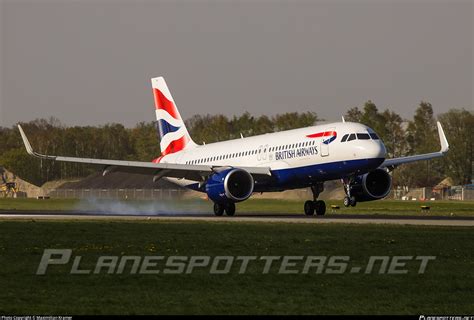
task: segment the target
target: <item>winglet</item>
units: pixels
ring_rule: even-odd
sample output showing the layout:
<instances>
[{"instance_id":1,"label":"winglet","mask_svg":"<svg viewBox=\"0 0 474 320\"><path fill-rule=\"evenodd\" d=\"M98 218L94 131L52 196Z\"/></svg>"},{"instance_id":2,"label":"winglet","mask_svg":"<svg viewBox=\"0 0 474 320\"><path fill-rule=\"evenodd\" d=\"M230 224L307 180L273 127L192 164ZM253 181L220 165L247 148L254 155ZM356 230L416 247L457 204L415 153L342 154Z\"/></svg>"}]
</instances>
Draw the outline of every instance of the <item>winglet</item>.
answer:
<instances>
[{"instance_id":1,"label":"winglet","mask_svg":"<svg viewBox=\"0 0 474 320\"><path fill-rule=\"evenodd\" d=\"M444 131L440 122L438 120L437 125L438 131L441 147L441 148L440 152L444 154L445 153L449 150L449 144L445 135Z\"/></svg>"},{"instance_id":2,"label":"winglet","mask_svg":"<svg viewBox=\"0 0 474 320\"><path fill-rule=\"evenodd\" d=\"M19 124L18 126L19 130L24 144L27 152L29 155L36 156L36 155L33 150L30 143L29 142L21 126Z\"/></svg>"}]
</instances>

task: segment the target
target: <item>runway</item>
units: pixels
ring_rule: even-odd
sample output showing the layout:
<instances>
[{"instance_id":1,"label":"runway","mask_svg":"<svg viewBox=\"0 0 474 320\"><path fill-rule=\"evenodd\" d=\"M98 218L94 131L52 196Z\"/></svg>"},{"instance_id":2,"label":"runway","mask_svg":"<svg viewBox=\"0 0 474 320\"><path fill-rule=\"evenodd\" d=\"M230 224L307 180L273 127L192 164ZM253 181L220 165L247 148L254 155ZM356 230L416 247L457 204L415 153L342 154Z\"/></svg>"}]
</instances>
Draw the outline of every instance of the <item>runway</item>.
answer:
<instances>
[{"instance_id":1,"label":"runway","mask_svg":"<svg viewBox=\"0 0 474 320\"><path fill-rule=\"evenodd\" d=\"M79 220L99 220L118 221L122 220L143 221L157 220L168 221L187 221L231 222L287 223L304 223L323 224L332 223L355 224L379 224L402 225L457 226L470 227L474 227L474 217L422 216L417 216L413 215L407 216L396 215L352 214L328 214L322 217L318 216L314 216L308 217L304 215L288 214L283 213L277 214L241 213L233 217L224 216L217 217L209 213L160 213L155 215L127 214L108 214L104 212L68 211L58 211L51 213L40 211L4 211L0 210L0 221L11 220L66 220L70 221Z\"/></svg>"}]
</instances>

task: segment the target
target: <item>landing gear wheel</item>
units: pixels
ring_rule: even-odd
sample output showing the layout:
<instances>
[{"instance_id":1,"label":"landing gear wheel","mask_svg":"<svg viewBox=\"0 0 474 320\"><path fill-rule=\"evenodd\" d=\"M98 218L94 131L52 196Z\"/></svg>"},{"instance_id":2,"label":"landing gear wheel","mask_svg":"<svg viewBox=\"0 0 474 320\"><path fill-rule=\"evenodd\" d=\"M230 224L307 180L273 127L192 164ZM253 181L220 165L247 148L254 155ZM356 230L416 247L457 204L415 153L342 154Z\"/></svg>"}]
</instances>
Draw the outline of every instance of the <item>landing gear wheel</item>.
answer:
<instances>
[{"instance_id":1,"label":"landing gear wheel","mask_svg":"<svg viewBox=\"0 0 474 320\"><path fill-rule=\"evenodd\" d=\"M225 209L225 213L226 211L227 216L234 216L236 209L235 204L233 203L230 203L226 204Z\"/></svg>"},{"instance_id":2,"label":"landing gear wheel","mask_svg":"<svg viewBox=\"0 0 474 320\"><path fill-rule=\"evenodd\" d=\"M310 216L314 215L315 207L314 202L309 200L307 201L306 201L304 205L304 209L305 215Z\"/></svg>"},{"instance_id":3,"label":"landing gear wheel","mask_svg":"<svg viewBox=\"0 0 474 320\"><path fill-rule=\"evenodd\" d=\"M320 200L319 200L314 203L316 214L319 216L323 216L325 214L326 210L326 205L324 201Z\"/></svg>"},{"instance_id":4,"label":"landing gear wheel","mask_svg":"<svg viewBox=\"0 0 474 320\"><path fill-rule=\"evenodd\" d=\"M217 216L222 216L224 212L224 206L220 204L216 203L214 203L214 214Z\"/></svg>"},{"instance_id":5,"label":"landing gear wheel","mask_svg":"<svg viewBox=\"0 0 474 320\"><path fill-rule=\"evenodd\" d=\"M349 207L351 203L351 202L350 198L346 196L347 197L344 197L343 203L345 207Z\"/></svg>"},{"instance_id":6,"label":"landing gear wheel","mask_svg":"<svg viewBox=\"0 0 474 320\"><path fill-rule=\"evenodd\" d=\"M356 199L353 195L351 198L350 196L350 206L355 207L357 203Z\"/></svg>"}]
</instances>

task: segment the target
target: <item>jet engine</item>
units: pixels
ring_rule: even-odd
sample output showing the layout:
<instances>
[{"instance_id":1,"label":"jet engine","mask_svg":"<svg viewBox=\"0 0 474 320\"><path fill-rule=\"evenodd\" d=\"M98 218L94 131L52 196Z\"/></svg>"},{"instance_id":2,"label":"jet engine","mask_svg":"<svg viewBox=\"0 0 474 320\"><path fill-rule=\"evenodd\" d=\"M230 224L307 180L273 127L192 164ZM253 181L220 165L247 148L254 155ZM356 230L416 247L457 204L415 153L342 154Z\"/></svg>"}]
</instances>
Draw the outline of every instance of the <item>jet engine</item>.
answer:
<instances>
[{"instance_id":1,"label":"jet engine","mask_svg":"<svg viewBox=\"0 0 474 320\"><path fill-rule=\"evenodd\" d=\"M227 169L214 174L209 177L205 187L206 193L210 199L217 203L239 202L248 199L254 190L254 180L251 174L242 169L236 168Z\"/></svg>"},{"instance_id":2,"label":"jet engine","mask_svg":"<svg viewBox=\"0 0 474 320\"><path fill-rule=\"evenodd\" d=\"M354 182L351 186L351 195L355 197L358 202L371 201L381 199L385 197L390 193L392 185L392 180L390 174L385 170L381 169L377 169L368 173L357 177Z\"/></svg>"}]
</instances>

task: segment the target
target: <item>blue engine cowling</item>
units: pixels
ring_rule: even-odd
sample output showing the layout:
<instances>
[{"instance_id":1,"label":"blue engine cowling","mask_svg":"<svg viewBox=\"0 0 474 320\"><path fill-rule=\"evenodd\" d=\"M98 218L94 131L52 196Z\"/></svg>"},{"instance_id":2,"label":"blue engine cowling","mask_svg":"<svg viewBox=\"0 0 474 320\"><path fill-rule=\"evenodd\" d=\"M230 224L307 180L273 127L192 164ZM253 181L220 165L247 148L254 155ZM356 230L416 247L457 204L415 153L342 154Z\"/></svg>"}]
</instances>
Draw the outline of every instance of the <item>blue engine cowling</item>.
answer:
<instances>
[{"instance_id":1,"label":"blue engine cowling","mask_svg":"<svg viewBox=\"0 0 474 320\"><path fill-rule=\"evenodd\" d=\"M212 175L208 179L205 188L207 194L210 199L217 203L239 202L248 199L254 190L254 180L251 174L244 170L237 168L227 169Z\"/></svg>"},{"instance_id":2,"label":"blue engine cowling","mask_svg":"<svg viewBox=\"0 0 474 320\"><path fill-rule=\"evenodd\" d=\"M377 169L365 174L357 177L354 182L351 186L351 195L355 197L358 202L378 200L384 198L390 193L392 185L392 180L390 174L385 170L381 169Z\"/></svg>"}]
</instances>

